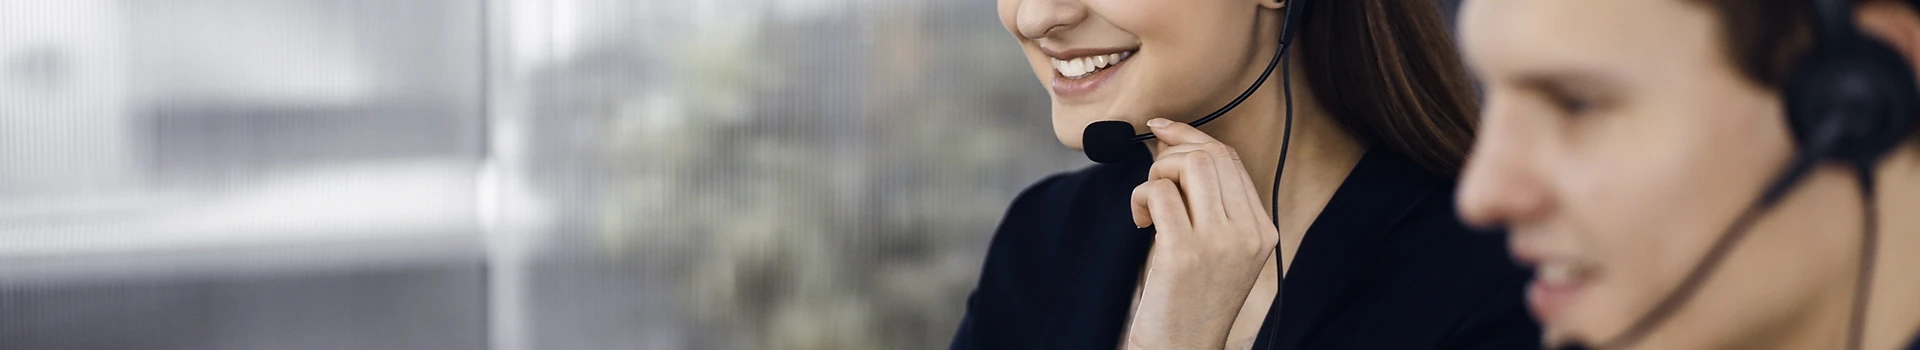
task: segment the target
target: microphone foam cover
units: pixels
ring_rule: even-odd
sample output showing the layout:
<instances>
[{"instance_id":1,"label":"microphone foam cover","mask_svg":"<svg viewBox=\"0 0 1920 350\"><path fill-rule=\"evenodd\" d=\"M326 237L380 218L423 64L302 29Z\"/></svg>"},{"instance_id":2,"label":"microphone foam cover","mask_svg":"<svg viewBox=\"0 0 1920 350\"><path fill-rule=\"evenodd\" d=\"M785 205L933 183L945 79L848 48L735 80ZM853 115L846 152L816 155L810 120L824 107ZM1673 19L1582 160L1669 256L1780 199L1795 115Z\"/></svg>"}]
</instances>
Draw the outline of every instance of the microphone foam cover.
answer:
<instances>
[{"instance_id":1,"label":"microphone foam cover","mask_svg":"<svg viewBox=\"0 0 1920 350\"><path fill-rule=\"evenodd\" d=\"M1131 140L1135 136L1133 127L1129 122L1108 120L1091 123L1084 129L1082 141L1084 152L1091 161L1107 164L1121 163L1151 159L1151 155L1144 144Z\"/></svg>"}]
</instances>

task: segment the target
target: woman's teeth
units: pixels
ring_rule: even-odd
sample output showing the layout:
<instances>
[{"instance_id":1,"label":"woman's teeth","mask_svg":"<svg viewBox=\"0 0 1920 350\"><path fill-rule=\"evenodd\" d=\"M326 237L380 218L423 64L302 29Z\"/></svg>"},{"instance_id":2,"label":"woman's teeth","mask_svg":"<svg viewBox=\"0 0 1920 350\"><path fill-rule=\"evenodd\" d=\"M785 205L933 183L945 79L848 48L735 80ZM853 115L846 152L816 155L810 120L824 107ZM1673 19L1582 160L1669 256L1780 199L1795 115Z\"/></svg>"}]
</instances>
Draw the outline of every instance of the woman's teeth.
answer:
<instances>
[{"instance_id":1,"label":"woman's teeth","mask_svg":"<svg viewBox=\"0 0 1920 350\"><path fill-rule=\"evenodd\" d=\"M1130 58L1132 51L1118 53L1075 58L1066 60L1052 59L1052 65L1061 76L1071 79L1081 78Z\"/></svg>"}]
</instances>

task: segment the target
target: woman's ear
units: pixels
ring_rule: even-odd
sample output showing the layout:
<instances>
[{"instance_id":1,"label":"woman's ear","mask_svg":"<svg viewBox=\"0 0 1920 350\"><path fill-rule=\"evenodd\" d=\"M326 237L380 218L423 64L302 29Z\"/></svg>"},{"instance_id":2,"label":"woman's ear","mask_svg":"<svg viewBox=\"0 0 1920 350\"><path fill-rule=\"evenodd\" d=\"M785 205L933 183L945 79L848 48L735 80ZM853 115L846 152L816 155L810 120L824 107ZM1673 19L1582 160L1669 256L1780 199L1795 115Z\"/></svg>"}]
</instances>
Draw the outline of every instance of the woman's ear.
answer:
<instances>
[{"instance_id":1,"label":"woman's ear","mask_svg":"<svg viewBox=\"0 0 1920 350\"><path fill-rule=\"evenodd\" d=\"M1285 7L1290 0L1257 0L1262 7L1269 9L1281 9Z\"/></svg>"},{"instance_id":2,"label":"woman's ear","mask_svg":"<svg viewBox=\"0 0 1920 350\"><path fill-rule=\"evenodd\" d=\"M1920 13L1903 1L1880 1L1861 4L1856 8L1856 20L1862 32L1868 36L1879 40L1903 56L1909 65L1920 68Z\"/></svg>"}]
</instances>

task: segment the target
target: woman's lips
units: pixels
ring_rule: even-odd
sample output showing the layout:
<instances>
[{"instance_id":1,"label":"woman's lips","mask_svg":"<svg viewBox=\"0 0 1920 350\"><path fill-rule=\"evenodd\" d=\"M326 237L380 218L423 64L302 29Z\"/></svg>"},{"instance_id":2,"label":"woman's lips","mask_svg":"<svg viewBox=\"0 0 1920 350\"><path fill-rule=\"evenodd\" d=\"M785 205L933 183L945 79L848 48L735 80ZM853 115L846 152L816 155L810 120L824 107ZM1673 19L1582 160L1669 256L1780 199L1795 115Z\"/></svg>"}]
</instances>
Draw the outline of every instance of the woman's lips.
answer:
<instances>
[{"instance_id":1,"label":"woman's lips","mask_svg":"<svg viewBox=\"0 0 1920 350\"><path fill-rule=\"evenodd\" d=\"M1085 96L1097 90L1114 75L1128 64L1133 59L1125 59L1080 78L1069 78L1062 75L1057 71L1052 71L1054 76L1051 86L1055 96L1061 98L1075 98Z\"/></svg>"}]
</instances>

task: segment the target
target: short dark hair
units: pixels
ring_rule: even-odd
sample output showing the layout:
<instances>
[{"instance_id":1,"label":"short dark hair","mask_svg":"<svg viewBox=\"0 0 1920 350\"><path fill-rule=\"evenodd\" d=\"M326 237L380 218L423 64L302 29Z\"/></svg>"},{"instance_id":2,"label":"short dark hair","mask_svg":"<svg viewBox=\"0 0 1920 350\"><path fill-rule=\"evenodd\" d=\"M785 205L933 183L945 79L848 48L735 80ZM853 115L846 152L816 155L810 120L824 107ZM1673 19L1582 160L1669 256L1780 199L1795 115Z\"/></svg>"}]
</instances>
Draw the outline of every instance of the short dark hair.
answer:
<instances>
[{"instance_id":1,"label":"short dark hair","mask_svg":"<svg viewBox=\"0 0 1920 350\"><path fill-rule=\"evenodd\" d=\"M1808 21L1812 8L1809 0L1694 0L1712 8L1720 21L1721 37L1726 56L1747 79L1763 87L1778 88L1783 84L1797 58L1807 49L1811 42L1811 33Z\"/></svg>"},{"instance_id":2,"label":"short dark hair","mask_svg":"<svg viewBox=\"0 0 1920 350\"><path fill-rule=\"evenodd\" d=\"M1748 80L1763 87L1777 89L1782 87L1798 59L1812 45L1811 19L1812 5L1810 0L1689 0L1706 5L1713 9L1721 23L1721 34L1726 56ZM1904 0L1911 6L1920 10L1920 0ZM1856 4L1898 0L1853 0Z\"/></svg>"}]
</instances>

